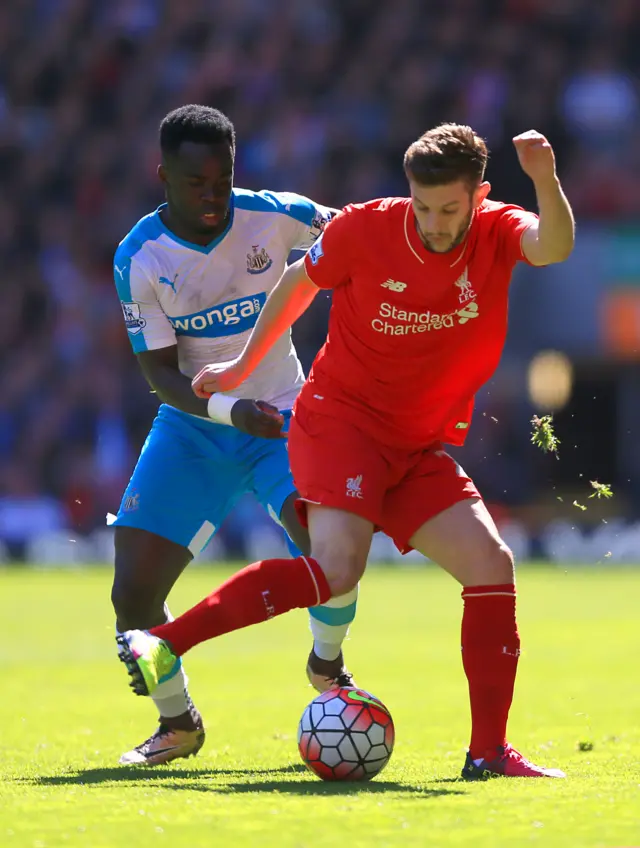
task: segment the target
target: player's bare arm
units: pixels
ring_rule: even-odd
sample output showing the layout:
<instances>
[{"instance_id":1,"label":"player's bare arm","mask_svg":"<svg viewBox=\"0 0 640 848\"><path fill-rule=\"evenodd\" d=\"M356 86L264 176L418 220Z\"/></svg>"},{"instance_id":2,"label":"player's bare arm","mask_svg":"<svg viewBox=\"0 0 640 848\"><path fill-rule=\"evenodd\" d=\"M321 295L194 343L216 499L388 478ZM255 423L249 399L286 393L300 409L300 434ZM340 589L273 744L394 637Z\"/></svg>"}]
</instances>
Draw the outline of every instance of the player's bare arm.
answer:
<instances>
[{"instance_id":1,"label":"player's bare arm","mask_svg":"<svg viewBox=\"0 0 640 848\"><path fill-rule=\"evenodd\" d=\"M525 231L522 240L522 249L528 261L537 266L547 265L564 261L569 257L573 249L575 233L575 223L570 205L563 191L556 172L555 158L552 146L544 136L533 130L517 135L513 140L521 167L534 183L539 213L539 222Z\"/></svg>"},{"instance_id":2,"label":"player's bare arm","mask_svg":"<svg viewBox=\"0 0 640 848\"><path fill-rule=\"evenodd\" d=\"M207 418L207 403L200 398L196 398L192 393L189 379L180 372L178 361L178 349L176 344L168 347L138 353L137 357L142 371L148 383L161 401L190 414Z\"/></svg>"},{"instance_id":3,"label":"player's bare arm","mask_svg":"<svg viewBox=\"0 0 640 848\"><path fill-rule=\"evenodd\" d=\"M210 418L207 401L195 396L191 388L191 380L179 371L177 345L138 353L137 357L146 380L161 401L190 414ZM231 425L250 435L265 438L280 438L283 423L283 417L276 408L265 402L246 399L234 399L230 412Z\"/></svg>"},{"instance_id":4,"label":"player's bare arm","mask_svg":"<svg viewBox=\"0 0 640 848\"><path fill-rule=\"evenodd\" d=\"M195 376L192 382L193 392L200 398L208 398L212 393L231 391L248 377L274 344L307 309L317 294L319 290L306 274L303 258L288 267L268 297L264 307L241 355L224 369L219 365L207 365Z\"/></svg>"}]
</instances>

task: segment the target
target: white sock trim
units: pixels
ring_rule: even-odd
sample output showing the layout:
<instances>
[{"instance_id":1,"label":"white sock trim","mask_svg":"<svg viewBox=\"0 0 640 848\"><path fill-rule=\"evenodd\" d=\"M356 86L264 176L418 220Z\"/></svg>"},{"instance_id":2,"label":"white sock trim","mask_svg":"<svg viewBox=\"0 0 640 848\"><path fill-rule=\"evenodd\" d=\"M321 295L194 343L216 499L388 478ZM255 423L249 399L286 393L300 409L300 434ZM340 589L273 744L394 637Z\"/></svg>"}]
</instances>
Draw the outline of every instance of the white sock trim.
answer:
<instances>
[{"instance_id":1,"label":"white sock trim","mask_svg":"<svg viewBox=\"0 0 640 848\"><path fill-rule=\"evenodd\" d=\"M160 715L167 718L176 717L189 711L189 705L187 699L188 694L187 689L189 680L182 664L179 669L173 677L158 686L151 697ZM166 621L170 622L175 620L165 602L164 609ZM122 635L116 625L116 635ZM118 644L118 653L121 653L121 648Z\"/></svg>"},{"instance_id":2,"label":"white sock trim","mask_svg":"<svg viewBox=\"0 0 640 848\"><path fill-rule=\"evenodd\" d=\"M358 600L359 588L358 584L354 589L342 595L334 597L330 599L321 606L334 609L340 609L349 606Z\"/></svg>"},{"instance_id":3,"label":"white sock trim","mask_svg":"<svg viewBox=\"0 0 640 848\"><path fill-rule=\"evenodd\" d=\"M331 643L316 639L314 639L314 652L316 656L325 661L333 661L337 659L340 654L342 646L342 641L338 643Z\"/></svg>"},{"instance_id":4,"label":"white sock trim","mask_svg":"<svg viewBox=\"0 0 640 848\"><path fill-rule=\"evenodd\" d=\"M493 596L500 596L515 597L517 593L513 592L488 592L484 593L480 593L462 594L462 598L479 598Z\"/></svg>"},{"instance_id":5,"label":"white sock trim","mask_svg":"<svg viewBox=\"0 0 640 848\"><path fill-rule=\"evenodd\" d=\"M316 591L317 596L316 605L319 605L321 602L321 595L318 583L313 570L310 564L305 556L301 554L301 558L304 562L308 569L314 584Z\"/></svg>"},{"instance_id":6,"label":"white sock trim","mask_svg":"<svg viewBox=\"0 0 640 848\"><path fill-rule=\"evenodd\" d=\"M182 688L174 694L158 697L157 690L153 693L152 698L160 716L167 718L172 718L183 714L189 712L189 707L186 690ZM173 682L175 678L160 685L162 687ZM181 685L184 681L180 679L179 681Z\"/></svg>"}]
</instances>

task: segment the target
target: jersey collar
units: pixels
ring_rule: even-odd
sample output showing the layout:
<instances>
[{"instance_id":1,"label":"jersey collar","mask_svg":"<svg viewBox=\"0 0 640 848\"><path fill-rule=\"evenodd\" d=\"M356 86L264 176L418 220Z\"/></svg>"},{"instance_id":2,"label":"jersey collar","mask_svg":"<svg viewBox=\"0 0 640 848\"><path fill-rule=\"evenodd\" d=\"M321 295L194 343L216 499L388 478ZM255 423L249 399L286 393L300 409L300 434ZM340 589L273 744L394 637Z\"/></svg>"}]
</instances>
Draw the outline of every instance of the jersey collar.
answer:
<instances>
[{"instance_id":1,"label":"jersey collar","mask_svg":"<svg viewBox=\"0 0 640 848\"><path fill-rule=\"evenodd\" d=\"M222 233L206 245L202 245L190 242L181 238L171 231L164 223L159 213L168 206L166 203L158 207L156 211L156 218L160 230L172 240L185 247L204 254L209 254L222 242L229 232L232 226L234 217L234 195L232 191L229 207L229 219L225 228Z\"/></svg>"},{"instance_id":2,"label":"jersey collar","mask_svg":"<svg viewBox=\"0 0 640 848\"><path fill-rule=\"evenodd\" d=\"M475 221L475 211L464 241L449 253L439 254L428 250L424 245L417 230L411 201L408 197L404 217L404 233L407 245L410 251L422 265L439 263L446 267L453 268L459 263L467 251L470 233Z\"/></svg>"}]
</instances>

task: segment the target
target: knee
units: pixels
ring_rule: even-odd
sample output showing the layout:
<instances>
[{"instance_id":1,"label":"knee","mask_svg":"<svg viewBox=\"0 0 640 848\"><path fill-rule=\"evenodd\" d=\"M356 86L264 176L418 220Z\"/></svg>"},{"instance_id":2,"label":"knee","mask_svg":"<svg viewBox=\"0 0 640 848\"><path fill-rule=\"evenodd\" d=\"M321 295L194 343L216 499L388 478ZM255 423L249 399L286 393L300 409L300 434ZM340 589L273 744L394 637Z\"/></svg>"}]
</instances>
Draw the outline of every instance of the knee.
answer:
<instances>
[{"instance_id":1,"label":"knee","mask_svg":"<svg viewBox=\"0 0 640 848\"><path fill-rule=\"evenodd\" d=\"M366 557L356 550L347 547L343 549L327 545L313 554L323 569L332 593L332 597L339 597L356 588L364 572L366 565Z\"/></svg>"},{"instance_id":2,"label":"knee","mask_svg":"<svg viewBox=\"0 0 640 848\"><path fill-rule=\"evenodd\" d=\"M496 585L513 583L515 579L514 570L514 556L509 547L501 540L497 540L489 546L487 551L478 564L478 584L483 585Z\"/></svg>"}]
</instances>

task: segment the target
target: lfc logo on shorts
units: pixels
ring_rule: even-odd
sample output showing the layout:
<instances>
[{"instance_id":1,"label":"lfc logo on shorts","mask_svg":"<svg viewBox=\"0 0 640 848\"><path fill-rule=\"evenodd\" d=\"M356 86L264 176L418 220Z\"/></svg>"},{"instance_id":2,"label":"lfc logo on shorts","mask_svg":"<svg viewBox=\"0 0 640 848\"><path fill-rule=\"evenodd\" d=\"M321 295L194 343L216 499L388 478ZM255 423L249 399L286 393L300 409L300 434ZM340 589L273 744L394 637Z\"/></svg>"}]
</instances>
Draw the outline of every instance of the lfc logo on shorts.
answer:
<instances>
[{"instance_id":1,"label":"lfc logo on shorts","mask_svg":"<svg viewBox=\"0 0 640 848\"><path fill-rule=\"evenodd\" d=\"M361 474L351 478L347 478L346 483L346 496L361 499L363 498L361 486L362 485L363 475Z\"/></svg>"},{"instance_id":2,"label":"lfc logo on shorts","mask_svg":"<svg viewBox=\"0 0 640 848\"><path fill-rule=\"evenodd\" d=\"M253 275L260 274L268 270L272 264L272 260L265 248L259 249L259 245L252 245L252 253L247 253L247 272Z\"/></svg>"},{"instance_id":3,"label":"lfc logo on shorts","mask_svg":"<svg viewBox=\"0 0 640 848\"><path fill-rule=\"evenodd\" d=\"M459 303L464 304L478 297L473 289L472 284L468 279L468 269L465 267L463 274L455 281L454 285L459 288L460 292L459 297Z\"/></svg>"}]
</instances>

